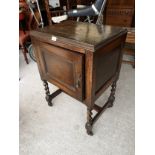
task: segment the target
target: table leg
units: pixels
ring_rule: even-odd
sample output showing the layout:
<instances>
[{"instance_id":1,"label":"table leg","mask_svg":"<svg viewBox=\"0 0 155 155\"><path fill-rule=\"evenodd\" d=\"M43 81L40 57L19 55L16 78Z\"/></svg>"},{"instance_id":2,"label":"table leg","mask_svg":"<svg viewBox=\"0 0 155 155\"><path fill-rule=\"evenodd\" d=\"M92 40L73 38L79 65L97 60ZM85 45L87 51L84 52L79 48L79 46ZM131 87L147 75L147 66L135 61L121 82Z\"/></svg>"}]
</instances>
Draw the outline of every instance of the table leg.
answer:
<instances>
[{"instance_id":1,"label":"table leg","mask_svg":"<svg viewBox=\"0 0 155 155\"><path fill-rule=\"evenodd\" d=\"M115 97L116 85L116 81L114 81L112 85L111 93L108 99L108 108L112 107L113 105L114 99L115 101Z\"/></svg>"},{"instance_id":2,"label":"table leg","mask_svg":"<svg viewBox=\"0 0 155 155\"><path fill-rule=\"evenodd\" d=\"M57 90L51 94L50 93L48 85L48 82L45 80L43 80L43 84L45 88L46 97L45 97L47 102L48 102L49 107L50 106L54 105L52 103L52 99L54 98L62 92L62 90L60 89Z\"/></svg>"},{"instance_id":3,"label":"table leg","mask_svg":"<svg viewBox=\"0 0 155 155\"><path fill-rule=\"evenodd\" d=\"M93 135L92 128L92 109L88 107L87 110L87 122L85 126L85 127L87 131L88 136L89 135Z\"/></svg>"},{"instance_id":4,"label":"table leg","mask_svg":"<svg viewBox=\"0 0 155 155\"><path fill-rule=\"evenodd\" d=\"M50 97L50 93L47 81L45 80L43 80L43 84L45 88L46 97L45 98L48 103L49 107L50 106L54 105L52 103L52 98Z\"/></svg>"}]
</instances>

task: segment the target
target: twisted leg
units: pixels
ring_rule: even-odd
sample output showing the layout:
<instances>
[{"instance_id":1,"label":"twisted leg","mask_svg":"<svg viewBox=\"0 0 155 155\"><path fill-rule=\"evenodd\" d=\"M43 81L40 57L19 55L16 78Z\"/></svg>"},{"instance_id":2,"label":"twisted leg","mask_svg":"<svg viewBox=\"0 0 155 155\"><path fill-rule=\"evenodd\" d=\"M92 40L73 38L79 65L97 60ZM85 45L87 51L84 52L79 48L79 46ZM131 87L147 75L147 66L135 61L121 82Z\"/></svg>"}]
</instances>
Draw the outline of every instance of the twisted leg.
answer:
<instances>
[{"instance_id":1,"label":"twisted leg","mask_svg":"<svg viewBox=\"0 0 155 155\"><path fill-rule=\"evenodd\" d=\"M116 85L116 81L114 81L112 85L111 93L108 99L108 108L112 107L113 105L114 99L115 101L115 97Z\"/></svg>"},{"instance_id":2,"label":"twisted leg","mask_svg":"<svg viewBox=\"0 0 155 155\"><path fill-rule=\"evenodd\" d=\"M93 135L92 128L92 109L88 108L87 109L87 122L85 126L85 127L87 131L88 136L89 135Z\"/></svg>"},{"instance_id":3,"label":"twisted leg","mask_svg":"<svg viewBox=\"0 0 155 155\"><path fill-rule=\"evenodd\" d=\"M47 81L45 80L43 80L43 84L45 88L46 98L45 96L47 103L48 101L48 105L51 106L52 106L52 101L51 103L52 99L50 96L50 93Z\"/></svg>"}]
</instances>

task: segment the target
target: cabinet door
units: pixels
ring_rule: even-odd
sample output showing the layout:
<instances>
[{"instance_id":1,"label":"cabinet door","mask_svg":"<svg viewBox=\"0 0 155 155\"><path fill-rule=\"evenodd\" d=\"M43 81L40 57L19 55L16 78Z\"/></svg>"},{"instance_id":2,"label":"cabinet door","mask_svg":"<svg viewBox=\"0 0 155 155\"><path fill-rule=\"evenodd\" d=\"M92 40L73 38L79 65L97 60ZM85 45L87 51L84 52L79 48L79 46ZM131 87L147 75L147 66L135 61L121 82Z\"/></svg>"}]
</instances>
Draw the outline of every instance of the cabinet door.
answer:
<instances>
[{"instance_id":1,"label":"cabinet door","mask_svg":"<svg viewBox=\"0 0 155 155\"><path fill-rule=\"evenodd\" d=\"M47 80L61 89L65 92L79 100L82 101L83 97L83 55L79 53L78 53L62 48L50 44L44 43L42 43L37 41L35 44L35 52L37 59L38 66L40 71L41 77L43 80Z\"/></svg>"}]
</instances>

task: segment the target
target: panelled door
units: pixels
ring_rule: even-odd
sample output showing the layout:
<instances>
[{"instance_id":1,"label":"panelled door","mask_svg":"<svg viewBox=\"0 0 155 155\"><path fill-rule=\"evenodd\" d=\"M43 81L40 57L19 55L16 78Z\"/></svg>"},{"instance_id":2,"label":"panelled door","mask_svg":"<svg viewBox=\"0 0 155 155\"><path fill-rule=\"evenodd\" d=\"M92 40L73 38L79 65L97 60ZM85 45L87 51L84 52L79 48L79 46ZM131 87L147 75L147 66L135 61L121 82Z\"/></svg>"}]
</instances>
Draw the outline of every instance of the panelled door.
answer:
<instances>
[{"instance_id":1,"label":"panelled door","mask_svg":"<svg viewBox=\"0 0 155 155\"><path fill-rule=\"evenodd\" d=\"M73 52L70 50L58 47L47 43L44 43L37 41L34 42L35 48L35 53L38 64L39 72L40 70L41 78L44 80L46 80L52 83L70 95L81 101L83 100L83 57L84 55L79 53Z\"/></svg>"}]
</instances>

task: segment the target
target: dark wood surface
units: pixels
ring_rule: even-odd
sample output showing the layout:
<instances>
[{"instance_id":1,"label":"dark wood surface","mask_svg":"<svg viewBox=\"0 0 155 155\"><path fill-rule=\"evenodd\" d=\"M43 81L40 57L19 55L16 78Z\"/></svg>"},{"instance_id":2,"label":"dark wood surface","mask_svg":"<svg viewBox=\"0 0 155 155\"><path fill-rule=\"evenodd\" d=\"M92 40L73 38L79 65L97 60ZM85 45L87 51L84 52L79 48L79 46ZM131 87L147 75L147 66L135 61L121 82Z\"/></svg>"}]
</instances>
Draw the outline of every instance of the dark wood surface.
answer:
<instances>
[{"instance_id":1,"label":"dark wood surface","mask_svg":"<svg viewBox=\"0 0 155 155\"><path fill-rule=\"evenodd\" d=\"M46 79L57 86L61 89L62 89L69 94L74 97L82 101L83 97L82 90L83 80L82 73L83 55L82 54L78 54L74 52L61 48L55 46L40 42L38 42L37 49L39 51L40 57L39 55L40 60L40 64L43 77L43 79Z\"/></svg>"},{"instance_id":2,"label":"dark wood surface","mask_svg":"<svg viewBox=\"0 0 155 155\"><path fill-rule=\"evenodd\" d=\"M106 8L104 14L105 25L106 24L116 26L133 27L134 27L134 23L135 9L135 0L108 0L107 3Z\"/></svg>"},{"instance_id":3,"label":"dark wood surface","mask_svg":"<svg viewBox=\"0 0 155 155\"><path fill-rule=\"evenodd\" d=\"M68 21L57 25L54 25L40 29L31 32L31 36L33 44L35 49L35 53L40 74L42 80L43 80L46 92L46 99L49 105L52 105L51 102L50 94L47 82L53 83L55 85L63 91L83 103L87 106L87 121L85 126L88 134L92 136L92 124L96 121L106 108L112 107L115 97L116 83L118 79L121 66L122 58L122 48L123 48L127 32L127 30L123 28L108 26L99 27L99 26L93 24L76 22L72 21ZM103 107L97 106L95 103L96 99L110 86L112 86L111 92L109 97ZM94 108L97 112L96 116L92 118L92 111ZM60 92L52 96L57 96Z\"/></svg>"},{"instance_id":4,"label":"dark wood surface","mask_svg":"<svg viewBox=\"0 0 155 155\"><path fill-rule=\"evenodd\" d=\"M75 46L79 46L85 49L87 49L93 51L94 51L104 44L110 41L115 37L117 38L118 37L124 33L125 29L120 27L113 27L108 25L100 26L93 24L89 24L81 22L70 21L66 21L57 25L49 26L46 27L42 29L40 28L36 30L38 31L31 31L31 34L39 39L44 39L44 40L49 42L53 42L51 37L53 36L57 38L57 41L55 42L61 42L69 44L73 44ZM38 36L41 35L41 37Z\"/></svg>"},{"instance_id":5,"label":"dark wood surface","mask_svg":"<svg viewBox=\"0 0 155 155\"><path fill-rule=\"evenodd\" d=\"M60 5L61 7L66 6L67 11L68 10L73 8L72 7L76 5L77 4L76 0L60 0Z\"/></svg>"},{"instance_id":6,"label":"dark wood surface","mask_svg":"<svg viewBox=\"0 0 155 155\"><path fill-rule=\"evenodd\" d=\"M115 6L113 5L122 6L133 6L135 2L135 0L108 0L107 3L108 6Z\"/></svg>"},{"instance_id":7,"label":"dark wood surface","mask_svg":"<svg viewBox=\"0 0 155 155\"><path fill-rule=\"evenodd\" d=\"M44 5L46 12L48 23L48 25L52 25L51 15L49 7L49 0L44 0Z\"/></svg>"},{"instance_id":8,"label":"dark wood surface","mask_svg":"<svg viewBox=\"0 0 155 155\"><path fill-rule=\"evenodd\" d=\"M132 26L132 25L134 18L134 8L132 7L120 7L122 8L115 6L110 6L112 7L108 7L106 8L105 19L105 23L109 25L117 26L121 26L126 27Z\"/></svg>"}]
</instances>

